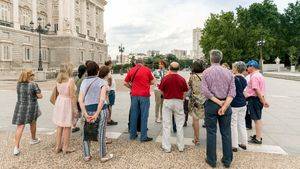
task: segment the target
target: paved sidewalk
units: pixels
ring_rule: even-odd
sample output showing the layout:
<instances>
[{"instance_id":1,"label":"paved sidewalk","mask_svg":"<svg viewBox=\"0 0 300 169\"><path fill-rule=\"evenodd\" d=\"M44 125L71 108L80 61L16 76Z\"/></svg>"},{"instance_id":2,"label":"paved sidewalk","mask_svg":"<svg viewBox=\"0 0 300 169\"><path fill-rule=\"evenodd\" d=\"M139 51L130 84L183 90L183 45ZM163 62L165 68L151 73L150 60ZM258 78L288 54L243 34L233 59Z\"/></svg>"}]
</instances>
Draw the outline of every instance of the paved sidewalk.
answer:
<instances>
[{"instance_id":1,"label":"paved sidewalk","mask_svg":"<svg viewBox=\"0 0 300 169\"><path fill-rule=\"evenodd\" d=\"M263 74L267 77L277 78L282 79L289 80L300 81L300 72L294 72L296 73L288 72L266 72Z\"/></svg>"}]
</instances>

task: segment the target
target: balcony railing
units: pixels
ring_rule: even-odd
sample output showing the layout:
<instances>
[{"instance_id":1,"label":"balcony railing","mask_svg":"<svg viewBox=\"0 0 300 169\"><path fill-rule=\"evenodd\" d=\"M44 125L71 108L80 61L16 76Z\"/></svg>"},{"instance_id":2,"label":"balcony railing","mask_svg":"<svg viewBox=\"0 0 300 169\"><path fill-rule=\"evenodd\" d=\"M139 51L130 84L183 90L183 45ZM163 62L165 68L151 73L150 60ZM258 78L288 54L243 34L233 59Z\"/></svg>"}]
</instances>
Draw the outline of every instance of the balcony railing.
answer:
<instances>
[{"instance_id":1,"label":"balcony railing","mask_svg":"<svg viewBox=\"0 0 300 169\"><path fill-rule=\"evenodd\" d=\"M28 26L24 25L20 25L20 29L22 30L31 31L31 28Z\"/></svg>"},{"instance_id":2,"label":"balcony railing","mask_svg":"<svg viewBox=\"0 0 300 169\"><path fill-rule=\"evenodd\" d=\"M96 40L95 37L93 37L89 36L89 40L95 41Z\"/></svg>"},{"instance_id":3,"label":"balcony railing","mask_svg":"<svg viewBox=\"0 0 300 169\"><path fill-rule=\"evenodd\" d=\"M104 43L104 40L100 39L98 39L99 44L100 43Z\"/></svg>"},{"instance_id":4,"label":"balcony railing","mask_svg":"<svg viewBox=\"0 0 300 169\"><path fill-rule=\"evenodd\" d=\"M11 22L9 22L2 20L0 20L0 25L8 27L12 27L15 25Z\"/></svg>"},{"instance_id":5,"label":"balcony railing","mask_svg":"<svg viewBox=\"0 0 300 169\"><path fill-rule=\"evenodd\" d=\"M81 38L86 38L86 35L79 33L78 32L78 36Z\"/></svg>"}]
</instances>

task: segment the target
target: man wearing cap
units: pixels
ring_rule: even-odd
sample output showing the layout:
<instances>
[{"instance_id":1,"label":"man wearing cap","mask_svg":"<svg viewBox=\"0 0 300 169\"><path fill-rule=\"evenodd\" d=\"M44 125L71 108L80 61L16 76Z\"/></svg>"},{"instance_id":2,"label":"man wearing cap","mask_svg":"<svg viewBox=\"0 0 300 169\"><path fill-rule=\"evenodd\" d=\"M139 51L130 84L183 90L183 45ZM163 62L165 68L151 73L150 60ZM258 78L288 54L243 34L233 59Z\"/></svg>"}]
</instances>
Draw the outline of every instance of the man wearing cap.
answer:
<instances>
[{"instance_id":1,"label":"man wearing cap","mask_svg":"<svg viewBox=\"0 0 300 169\"><path fill-rule=\"evenodd\" d=\"M270 106L269 105L265 98L265 81L263 76L259 71L259 66L258 62L254 60L250 60L247 64L247 69L250 74L250 80L246 89L247 98L248 102L247 108L250 113L251 119L254 120L255 124L256 135L251 136L249 142L249 143L258 144L262 144L262 120L261 122L262 111L263 107L267 108Z\"/></svg>"},{"instance_id":2,"label":"man wearing cap","mask_svg":"<svg viewBox=\"0 0 300 169\"><path fill-rule=\"evenodd\" d=\"M222 136L222 140L223 156L221 161L226 168L230 167L233 157L232 149L231 130L231 120L232 110L230 106L233 99L236 95L236 90L234 77L230 70L225 68L220 65L223 55L221 51L217 50L210 50L210 58L211 66L203 72L203 75L201 87L201 92L207 99L204 105L205 111L205 121L207 133L206 154L206 163L215 169L217 160L216 147L216 143L217 123L219 123L219 128Z\"/></svg>"},{"instance_id":3,"label":"man wearing cap","mask_svg":"<svg viewBox=\"0 0 300 169\"><path fill-rule=\"evenodd\" d=\"M177 144L179 152L183 152L184 148L184 138L183 127L185 120L185 116L183 107L183 103L184 93L188 91L188 87L186 82L184 78L177 73L179 69L179 64L176 62L172 62L170 65L170 70L169 74L164 77L160 83L159 88L163 93L164 98L163 107L162 117L163 123L162 122L163 127L162 138L162 149L167 153L171 152L170 136L171 118L172 114L174 114L177 130Z\"/></svg>"}]
</instances>

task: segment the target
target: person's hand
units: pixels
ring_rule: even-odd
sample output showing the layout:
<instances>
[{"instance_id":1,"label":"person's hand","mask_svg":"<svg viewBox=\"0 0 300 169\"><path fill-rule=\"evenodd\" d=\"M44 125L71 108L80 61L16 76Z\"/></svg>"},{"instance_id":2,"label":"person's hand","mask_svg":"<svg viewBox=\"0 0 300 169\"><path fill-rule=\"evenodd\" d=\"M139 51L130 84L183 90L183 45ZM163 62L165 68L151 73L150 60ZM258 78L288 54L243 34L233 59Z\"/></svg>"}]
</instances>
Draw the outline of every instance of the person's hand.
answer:
<instances>
[{"instance_id":1,"label":"person's hand","mask_svg":"<svg viewBox=\"0 0 300 169\"><path fill-rule=\"evenodd\" d=\"M217 104L221 107L224 105L225 101L221 101Z\"/></svg>"},{"instance_id":2,"label":"person's hand","mask_svg":"<svg viewBox=\"0 0 300 169\"><path fill-rule=\"evenodd\" d=\"M97 119L99 115L100 114L96 113L92 116L89 117L91 117L91 121L93 121L97 120Z\"/></svg>"},{"instance_id":3,"label":"person's hand","mask_svg":"<svg viewBox=\"0 0 300 169\"><path fill-rule=\"evenodd\" d=\"M227 109L227 108L223 106L219 109L218 114L219 115L221 116L224 115Z\"/></svg>"},{"instance_id":4,"label":"person's hand","mask_svg":"<svg viewBox=\"0 0 300 169\"><path fill-rule=\"evenodd\" d=\"M270 107L269 103L265 101L263 104L263 107L268 108Z\"/></svg>"}]
</instances>

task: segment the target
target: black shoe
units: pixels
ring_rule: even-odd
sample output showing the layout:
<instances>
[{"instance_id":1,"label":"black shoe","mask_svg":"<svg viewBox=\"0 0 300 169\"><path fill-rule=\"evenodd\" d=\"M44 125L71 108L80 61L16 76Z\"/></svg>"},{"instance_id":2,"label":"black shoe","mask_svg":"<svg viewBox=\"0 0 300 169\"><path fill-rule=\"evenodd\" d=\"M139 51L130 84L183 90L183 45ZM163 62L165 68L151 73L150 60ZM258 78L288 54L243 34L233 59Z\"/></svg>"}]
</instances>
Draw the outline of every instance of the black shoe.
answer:
<instances>
[{"instance_id":1,"label":"black shoe","mask_svg":"<svg viewBox=\"0 0 300 169\"><path fill-rule=\"evenodd\" d=\"M232 148L233 153L234 152L238 152L238 149L236 148Z\"/></svg>"},{"instance_id":2,"label":"black shoe","mask_svg":"<svg viewBox=\"0 0 300 169\"><path fill-rule=\"evenodd\" d=\"M247 142L250 142L248 143L257 144L262 144L262 137L259 141L257 138L253 138Z\"/></svg>"},{"instance_id":3,"label":"black shoe","mask_svg":"<svg viewBox=\"0 0 300 169\"><path fill-rule=\"evenodd\" d=\"M246 127L246 130L252 130L252 127Z\"/></svg>"},{"instance_id":4,"label":"black shoe","mask_svg":"<svg viewBox=\"0 0 300 169\"><path fill-rule=\"evenodd\" d=\"M118 125L118 122L116 122L112 120L108 122L107 123L108 126L114 125Z\"/></svg>"},{"instance_id":5,"label":"black shoe","mask_svg":"<svg viewBox=\"0 0 300 169\"><path fill-rule=\"evenodd\" d=\"M187 127L187 122L185 122L183 126L183 127Z\"/></svg>"},{"instance_id":6,"label":"black shoe","mask_svg":"<svg viewBox=\"0 0 300 169\"><path fill-rule=\"evenodd\" d=\"M210 164L206 158L205 161L210 167L215 168L216 168L216 164Z\"/></svg>"},{"instance_id":7,"label":"black shoe","mask_svg":"<svg viewBox=\"0 0 300 169\"><path fill-rule=\"evenodd\" d=\"M153 138L148 137L144 140L141 140L141 142L148 142L153 140Z\"/></svg>"},{"instance_id":8,"label":"black shoe","mask_svg":"<svg viewBox=\"0 0 300 169\"><path fill-rule=\"evenodd\" d=\"M244 145L239 144L239 147L243 149L243 150L247 150L247 147Z\"/></svg>"},{"instance_id":9,"label":"black shoe","mask_svg":"<svg viewBox=\"0 0 300 169\"><path fill-rule=\"evenodd\" d=\"M225 163L223 158L222 157L221 161L224 167L226 168L230 168L230 164L227 164Z\"/></svg>"},{"instance_id":10,"label":"black shoe","mask_svg":"<svg viewBox=\"0 0 300 169\"><path fill-rule=\"evenodd\" d=\"M74 133L80 131L80 128L78 127L76 127L72 129L72 133Z\"/></svg>"}]
</instances>

